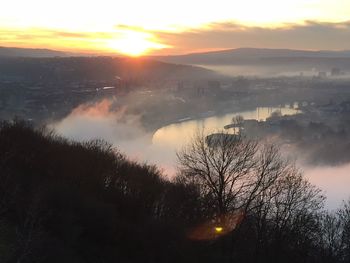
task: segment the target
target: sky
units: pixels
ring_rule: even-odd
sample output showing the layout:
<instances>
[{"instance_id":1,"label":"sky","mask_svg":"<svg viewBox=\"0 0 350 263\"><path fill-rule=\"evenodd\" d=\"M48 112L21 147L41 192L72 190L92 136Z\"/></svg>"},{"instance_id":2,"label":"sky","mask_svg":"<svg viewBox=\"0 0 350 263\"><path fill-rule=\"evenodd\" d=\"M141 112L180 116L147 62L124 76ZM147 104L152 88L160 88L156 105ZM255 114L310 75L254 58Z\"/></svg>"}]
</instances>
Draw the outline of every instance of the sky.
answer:
<instances>
[{"instance_id":1,"label":"sky","mask_svg":"<svg viewBox=\"0 0 350 263\"><path fill-rule=\"evenodd\" d=\"M79 52L116 53L136 56L146 54L179 54L230 48L248 47L304 49L313 50L326 49L337 50L350 49L350 0L214 0L179 0L175 1L161 0L46 0L2 0L0 12L0 46L46 48Z\"/></svg>"}]
</instances>

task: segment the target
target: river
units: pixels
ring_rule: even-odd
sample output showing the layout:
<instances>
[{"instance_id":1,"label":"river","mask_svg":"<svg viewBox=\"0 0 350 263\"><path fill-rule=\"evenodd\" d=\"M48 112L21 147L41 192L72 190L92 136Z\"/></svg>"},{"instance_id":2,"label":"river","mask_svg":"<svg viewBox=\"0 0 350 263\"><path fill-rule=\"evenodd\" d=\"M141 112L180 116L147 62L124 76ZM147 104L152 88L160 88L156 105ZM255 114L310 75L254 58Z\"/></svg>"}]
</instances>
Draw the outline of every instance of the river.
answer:
<instances>
[{"instance_id":1,"label":"river","mask_svg":"<svg viewBox=\"0 0 350 263\"><path fill-rule=\"evenodd\" d=\"M119 113L112 112L108 110L100 103L90 108L76 109L69 116L51 126L60 134L68 138L80 141L98 138L104 139L112 144L131 158L141 162L145 161L156 164L163 169L165 174L172 176L176 171L176 151L188 143L195 133L202 130L206 133L222 130L224 126L231 123L234 116L240 115L247 119L266 120L274 111L280 111L282 115L291 115L300 112L292 107L260 107L250 111L237 112L204 118L184 121L168 125L159 129L153 134L143 132L138 122L129 117L127 123L119 121ZM335 208L340 206L342 199L347 199L349 196L348 186L350 182L350 165L345 165L336 167L302 167L306 178L313 184L317 186L324 191L327 198L326 206L329 208Z\"/></svg>"},{"instance_id":2,"label":"river","mask_svg":"<svg viewBox=\"0 0 350 263\"><path fill-rule=\"evenodd\" d=\"M169 151L175 151L177 150L190 141L194 134L198 131L202 131L206 134L215 132L221 130L223 130L225 125L232 123L232 117L239 115L246 119L253 119L261 121L265 121L274 112L279 112L283 115L293 115L299 113L300 111L296 109L288 107L258 107L254 110L231 113L220 116L216 116L199 119L191 120L186 121L172 124L161 128L156 131L153 136L152 141L154 145L165 146L169 147Z\"/></svg>"},{"instance_id":3,"label":"river","mask_svg":"<svg viewBox=\"0 0 350 263\"><path fill-rule=\"evenodd\" d=\"M277 108L260 107L250 111L238 112L205 118L185 121L168 125L157 130L154 134L152 140L155 149L160 149L167 158L164 159L164 166L167 171L174 172L172 166L175 161L175 152L188 143L198 130L207 133L215 132L223 129L224 126L231 123L234 116L241 115L245 119L266 120L274 111L280 111L282 115L293 115L301 112L295 109L287 107ZM326 203L326 207L330 209L335 209L339 207L343 200L347 200L350 196L350 192L348 186L350 182L350 164L346 165L334 167L328 166L321 167L309 166L301 167L305 177L313 184L320 188L324 193L327 198Z\"/></svg>"}]
</instances>

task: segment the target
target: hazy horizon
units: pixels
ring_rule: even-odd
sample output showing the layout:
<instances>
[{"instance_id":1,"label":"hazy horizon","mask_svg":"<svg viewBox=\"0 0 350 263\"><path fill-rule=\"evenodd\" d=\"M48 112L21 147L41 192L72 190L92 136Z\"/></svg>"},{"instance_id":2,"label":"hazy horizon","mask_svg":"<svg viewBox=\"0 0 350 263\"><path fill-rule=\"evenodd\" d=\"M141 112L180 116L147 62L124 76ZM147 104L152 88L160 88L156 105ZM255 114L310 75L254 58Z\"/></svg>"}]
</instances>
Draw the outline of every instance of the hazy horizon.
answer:
<instances>
[{"instance_id":1,"label":"hazy horizon","mask_svg":"<svg viewBox=\"0 0 350 263\"><path fill-rule=\"evenodd\" d=\"M292 0L282 1L270 0L262 2L257 0L237 1L219 0L214 4L197 1L177 1L177 2L153 0L146 3L135 1L121 2L117 3L109 0L103 0L98 3L77 1L71 4L68 0L62 1L50 1L50 4L42 0L24 2L19 0L13 1L4 1L0 14L0 39L3 46L27 48L44 48L75 52L82 52L120 54L135 56L146 55L176 55L242 47L263 48L281 48L311 50L340 50L349 49L350 35L350 2L343 0L332 0L314 1Z\"/></svg>"}]
</instances>

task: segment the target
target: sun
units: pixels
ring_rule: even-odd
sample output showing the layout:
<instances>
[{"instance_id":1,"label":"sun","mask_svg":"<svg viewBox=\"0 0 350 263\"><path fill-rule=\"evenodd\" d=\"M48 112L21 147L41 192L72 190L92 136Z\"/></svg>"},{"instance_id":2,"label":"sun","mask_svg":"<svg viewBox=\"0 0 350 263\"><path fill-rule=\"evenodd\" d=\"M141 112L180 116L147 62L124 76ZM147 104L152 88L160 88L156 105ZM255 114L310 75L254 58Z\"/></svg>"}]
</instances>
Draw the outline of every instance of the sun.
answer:
<instances>
[{"instance_id":1,"label":"sun","mask_svg":"<svg viewBox=\"0 0 350 263\"><path fill-rule=\"evenodd\" d=\"M146 32L142 32L131 30L125 30L119 33L118 37L114 39L108 41L107 44L108 48L129 56L139 56L147 54L149 51L153 50L162 49L168 47L168 46L157 42L152 34Z\"/></svg>"}]
</instances>

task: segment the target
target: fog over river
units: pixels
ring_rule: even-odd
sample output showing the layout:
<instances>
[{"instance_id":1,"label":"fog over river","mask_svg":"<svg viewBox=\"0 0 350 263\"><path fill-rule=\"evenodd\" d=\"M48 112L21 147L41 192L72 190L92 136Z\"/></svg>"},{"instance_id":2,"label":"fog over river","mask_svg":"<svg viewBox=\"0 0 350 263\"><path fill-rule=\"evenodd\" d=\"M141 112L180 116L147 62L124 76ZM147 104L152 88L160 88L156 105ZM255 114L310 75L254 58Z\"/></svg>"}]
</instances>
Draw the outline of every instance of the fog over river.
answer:
<instances>
[{"instance_id":1,"label":"fog over river","mask_svg":"<svg viewBox=\"0 0 350 263\"><path fill-rule=\"evenodd\" d=\"M219 116L215 116L199 119L189 120L171 124L158 129L155 133L146 132L143 128L140 122L140 117L135 115L125 115L123 110L113 110L112 101L108 100L102 100L101 102L82 105L73 110L70 115L58 122L52 124L51 127L55 129L57 133L72 139L81 141L101 138L113 144L116 148L125 153L132 159L156 164L163 169L165 174L172 176L176 173L176 151L189 142L196 132L201 131L208 133L222 130L224 126L231 123L232 117L240 115L247 119L266 120L274 111L280 111L282 115L289 115L298 113L298 110L288 107L276 108L260 107L250 111L239 112L235 112ZM349 191L347 186L350 184L350 164L347 165L334 167L302 167L305 176L314 184L322 189L327 197L326 207L333 209L341 205L341 201L349 197Z\"/></svg>"}]
</instances>

